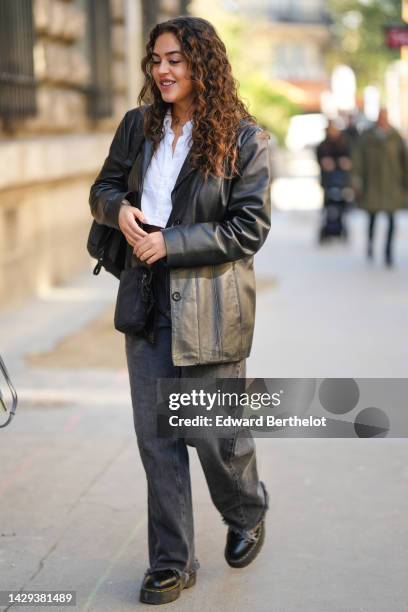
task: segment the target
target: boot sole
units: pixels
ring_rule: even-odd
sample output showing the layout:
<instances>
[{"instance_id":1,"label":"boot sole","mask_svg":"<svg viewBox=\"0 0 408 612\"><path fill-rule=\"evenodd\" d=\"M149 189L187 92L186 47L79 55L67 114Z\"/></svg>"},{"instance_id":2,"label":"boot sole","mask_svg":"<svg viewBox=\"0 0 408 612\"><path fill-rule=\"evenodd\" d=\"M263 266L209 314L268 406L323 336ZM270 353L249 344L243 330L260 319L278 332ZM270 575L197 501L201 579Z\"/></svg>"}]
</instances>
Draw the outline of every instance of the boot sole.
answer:
<instances>
[{"instance_id":1,"label":"boot sole","mask_svg":"<svg viewBox=\"0 0 408 612\"><path fill-rule=\"evenodd\" d=\"M259 539L256 544L245 556L238 560L232 560L228 557L227 550L225 550L225 558L228 564L229 565L234 568L241 568L245 567L251 563L256 557L259 553L262 548L265 538L265 525L263 524L262 530Z\"/></svg>"},{"instance_id":2,"label":"boot sole","mask_svg":"<svg viewBox=\"0 0 408 612\"><path fill-rule=\"evenodd\" d=\"M159 605L169 603L176 600L180 595L182 590L194 586L196 582L196 572L192 572L186 584L182 585L180 581L176 586L165 589L158 590L154 589L141 588L140 595L140 601L148 604Z\"/></svg>"}]
</instances>

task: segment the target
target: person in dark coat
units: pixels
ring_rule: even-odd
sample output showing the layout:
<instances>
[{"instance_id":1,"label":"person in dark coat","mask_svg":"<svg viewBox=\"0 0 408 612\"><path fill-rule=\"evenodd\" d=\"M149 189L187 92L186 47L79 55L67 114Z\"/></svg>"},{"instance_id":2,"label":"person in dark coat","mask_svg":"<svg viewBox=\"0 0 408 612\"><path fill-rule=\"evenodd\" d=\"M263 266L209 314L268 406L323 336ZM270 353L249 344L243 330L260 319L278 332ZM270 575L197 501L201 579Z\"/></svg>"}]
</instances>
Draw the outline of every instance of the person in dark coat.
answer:
<instances>
[{"instance_id":1,"label":"person in dark coat","mask_svg":"<svg viewBox=\"0 0 408 612\"><path fill-rule=\"evenodd\" d=\"M408 154L406 146L399 132L389 124L387 109L381 108L376 124L361 135L358 144L353 153L353 167L352 180L357 199L361 207L368 212L368 228L367 255L369 259L373 259L373 246L376 220L379 212L385 212L388 220L388 228L385 247L385 262L387 266L393 266L393 242L395 231L395 214L397 210L403 207L406 201L408 186Z\"/></svg>"},{"instance_id":2,"label":"person in dark coat","mask_svg":"<svg viewBox=\"0 0 408 612\"><path fill-rule=\"evenodd\" d=\"M345 136L348 141L350 149L350 153L354 149L357 144L360 134L358 129L356 123L355 115L349 113L346 117L346 123L347 121L346 127L342 130L342 134Z\"/></svg>"},{"instance_id":3,"label":"person in dark coat","mask_svg":"<svg viewBox=\"0 0 408 612\"><path fill-rule=\"evenodd\" d=\"M204 384L221 379L245 379L246 359L251 349L255 315L255 282L252 258L265 242L270 226L270 186L271 176L268 137L239 98L224 44L209 21L196 17L179 17L156 25L150 32L142 65L145 81L139 97L140 107L127 111L118 128L103 166L90 191L91 211L97 222L122 231L128 245L129 267L150 266L153 272L154 316L146 322L144 334L126 333L126 351L137 441L146 476L149 567L144 576L139 599L149 604L165 604L178 598L182 589L194 586L199 565L195 552L192 499L188 446L195 446L213 501L227 527L224 558L231 567L244 568L259 554L265 537L265 515L268 508L268 493L258 474L253 436L241 437L237 428L226 428L221 439L210 429L191 436L158 436L160 409L157 384L159 379L176 379L177 385L186 379L200 379ZM132 144L142 136L143 144L135 160L132 156Z\"/></svg>"},{"instance_id":4,"label":"person in dark coat","mask_svg":"<svg viewBox=\"0 0 408 612\"><path fill-rule=\"evenodd\" d=\"M352 200L352 191L350 187L350 171L351 167L350 150L350 144L348 138L341 132L333 121L329 121L325 138L318 146L316 150L317 160L320 166L321 182L324 194L324 205L321 226L319 232L319 242L321 243L328 238L335 237L347 239L347 229L345 221L345 213Z\"/></svg>"},{"instance_id":5,"label":"person in dark coat","mask_svg":"<svg viewBox=\"0 0 408 612\"><path fill-rule=\"evenodd\" d=\"M321 182L323 189L331 186L331 180L334 173L339 172L348 173L351 168L351 161L350 156L351 152L349 142L347 138L337 127L333 121L329 121L327 128L325 139L318 145L316 152L317 160L319 164L321 172Z\"/></svg>"}]
</instances>

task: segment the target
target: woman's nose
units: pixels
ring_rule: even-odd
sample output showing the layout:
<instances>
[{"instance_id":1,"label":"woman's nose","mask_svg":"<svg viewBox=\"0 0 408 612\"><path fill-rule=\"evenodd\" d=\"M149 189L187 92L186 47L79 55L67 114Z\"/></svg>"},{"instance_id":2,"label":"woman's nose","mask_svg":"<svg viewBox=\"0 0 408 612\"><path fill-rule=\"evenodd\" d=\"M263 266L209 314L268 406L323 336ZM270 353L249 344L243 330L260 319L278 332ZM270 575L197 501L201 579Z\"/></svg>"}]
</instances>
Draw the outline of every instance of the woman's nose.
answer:
<instances>
[{"instance_id":1,"label":"woman's nose","mask_svg":"<svg viewBox=\"0 0 408 612\"><path fill-rule=\"evenodd\" d=\"M158 71L159 75L163 75L167 74L169 70L169 66L168 62L164 61L158 65Z\"/></svg>"}]
</instances>

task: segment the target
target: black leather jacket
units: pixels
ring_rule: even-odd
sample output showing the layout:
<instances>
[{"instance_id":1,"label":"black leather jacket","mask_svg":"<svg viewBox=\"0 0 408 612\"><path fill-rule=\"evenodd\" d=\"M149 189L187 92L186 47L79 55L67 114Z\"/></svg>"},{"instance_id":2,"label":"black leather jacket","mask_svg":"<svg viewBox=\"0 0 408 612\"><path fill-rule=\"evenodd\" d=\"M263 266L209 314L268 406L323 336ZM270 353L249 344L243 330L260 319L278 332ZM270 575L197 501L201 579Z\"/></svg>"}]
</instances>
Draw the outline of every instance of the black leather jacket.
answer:
<instances>
[{"instance_id":1,"label":"black leather jacket","mask_svg":"<svg viewBox=\"0 0 408 612\"><path fill-rule=\"evenodd\" d=\"M173 207L166 228L162 229L167 251L167 264L170 269L170 283L172 330L172 356L174 365L181 366L235 361L248 356L252 345L255 313L255 281L253 267L253 256L263 245L270 228L270 196L271 170L268 140L259 126L243 123L238 138L240 175L228 180L212 176L204 183L199 171L192 168L188 153L171 195ZM129 200L140 209L143 179L152 155L152 142L145 138L134 161L135 146L143 131L143 110L139 107L127 112L118 127L103 167L91 188L89 202L93 216L98 222L118 229L118 214L124 198Z\"/></svg>"}]
</instances>

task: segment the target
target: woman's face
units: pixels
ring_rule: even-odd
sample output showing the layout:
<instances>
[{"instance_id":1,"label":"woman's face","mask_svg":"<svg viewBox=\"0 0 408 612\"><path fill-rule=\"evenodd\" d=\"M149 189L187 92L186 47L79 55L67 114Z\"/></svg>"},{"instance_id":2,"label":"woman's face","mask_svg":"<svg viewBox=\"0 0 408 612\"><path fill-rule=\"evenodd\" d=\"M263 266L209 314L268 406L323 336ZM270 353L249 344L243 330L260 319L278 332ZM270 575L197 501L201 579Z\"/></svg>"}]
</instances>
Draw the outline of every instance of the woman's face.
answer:
<instances>
[{"instance_id":1,"label":"woman's face","mask_svg":"<svg viewBox=\"0 0 408 612\"><path fill-rule=\"evenodd\" d=\"M181 45L175 35L169 32L160 35L156 40L153 51L152 60L152 75L156 84L160 91L164 101L168 103L177 103L190 104L193 99L193 84L191 78L191 73L187 65L187 61L182 51Z\"/></svg>"}]
</instances>

